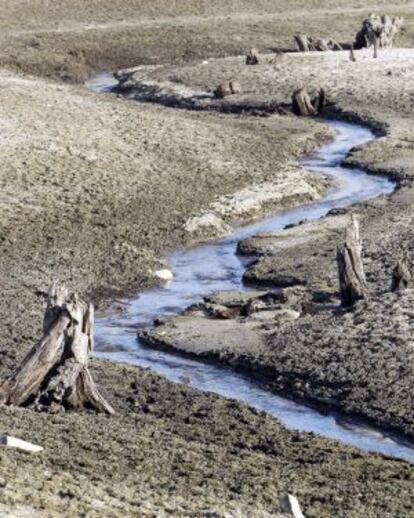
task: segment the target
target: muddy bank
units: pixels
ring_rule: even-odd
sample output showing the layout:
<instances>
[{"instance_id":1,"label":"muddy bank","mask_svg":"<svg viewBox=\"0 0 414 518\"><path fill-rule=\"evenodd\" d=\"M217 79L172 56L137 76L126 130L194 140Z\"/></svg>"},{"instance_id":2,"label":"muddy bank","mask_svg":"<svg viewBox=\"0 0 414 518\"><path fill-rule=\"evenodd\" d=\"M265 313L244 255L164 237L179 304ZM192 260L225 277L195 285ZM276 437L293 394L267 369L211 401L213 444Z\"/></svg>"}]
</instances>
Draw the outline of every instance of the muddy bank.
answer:
<instances>
[{"instance_id":1,"label":"muddy bank","mask_svg":"<svg viewBox=\"0 0 414 518\"><path fill-rule=\"evenodd\" d=\"M409 516L412 497L412 468L406 463L363 454L359 451L310 435L288 432L273 419L240 403L172 384L148 371L101 362L93 371L110 402L117 408L118 415L114 418L74 414L52 416L21 409L5 408L0 417L2 429L46 446L44 454L37 456L5 450L1 457L2 503L16 509L18 505L26 506L36 516L152 516L164 513L176 516L208 516L208 512L276 513L279 496L287 487L299 497L307 516L358 516L379 511L385 515Z\"/></svg>"}]
</instances>

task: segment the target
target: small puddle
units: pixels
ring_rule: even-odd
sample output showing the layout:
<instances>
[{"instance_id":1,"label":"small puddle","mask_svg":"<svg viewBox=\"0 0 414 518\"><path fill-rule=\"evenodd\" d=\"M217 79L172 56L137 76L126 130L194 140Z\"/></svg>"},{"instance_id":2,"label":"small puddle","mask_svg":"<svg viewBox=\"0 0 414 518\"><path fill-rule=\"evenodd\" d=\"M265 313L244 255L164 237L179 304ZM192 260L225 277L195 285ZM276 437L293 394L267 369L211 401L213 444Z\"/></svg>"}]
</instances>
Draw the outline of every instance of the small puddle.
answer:
<instances>
[{"instance_id":1,"label":"small puddle","mask_svg":"<svg viewBox=\"0 0 414 518\"><path fill-rule=\"evenodd\" d=\"M339 182L340 188L331 189L321 201L278 213L259 222L235 230L233 234L219 241L173 252L168 258L170 266L174 273L174 280L164 286L145 291L132 298L120 301L123 312L96 318L96 356L111 361L128 363L152 369L175 383L185 383L197 389L242 401L277 418L288 428L306 432L312 432L369 451L376 452L414 462L414 448L375 428L337 413L321 413L306 406L274 394L261 387L259 383L224 366L218 366L151 348L141 343L137 336L137 331L151 325L154 319L162 316L178 314L191 304L200 301L205 295L218 291L235 290L246 291L250 289L241 283L246 263L235 253L238 241L264 231L278 230L304 219L313 220L323 217L333 208L345 207L393 192L395 184L385 177L368 175L362 170L345 168L340 165L353 146L365 144L375 139L374 134L367 128L352 123L325 121L335 129L337 134L334 141L324 145L300 162L307 169L330 176ZM108 75L102 74L87 86L97 91L110 91L112 85L108 83Z\"/></svg>"}]
</instances>

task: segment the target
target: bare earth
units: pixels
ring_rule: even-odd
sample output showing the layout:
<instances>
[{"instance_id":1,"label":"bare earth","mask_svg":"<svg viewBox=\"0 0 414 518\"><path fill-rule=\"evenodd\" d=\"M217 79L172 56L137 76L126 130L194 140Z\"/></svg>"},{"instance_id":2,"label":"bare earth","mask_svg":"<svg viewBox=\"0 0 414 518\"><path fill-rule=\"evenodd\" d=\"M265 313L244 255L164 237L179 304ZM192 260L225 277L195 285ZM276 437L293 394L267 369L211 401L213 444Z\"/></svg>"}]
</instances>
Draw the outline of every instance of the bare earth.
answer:
<instances>
[{"instance_id":1,"label":"bare earth","mask_svg":"<svg viewBox=\"0 0 414 518\"><path fill-rule=\"evenodd\" d=\"M241 55L254 45L269 53L277 47L293 50L292 37L298 31L350 41L367 12L380 8L407 17L407 31L400 43L409 48L413 42L414 11L410 2L347 3L346 9L329 1L259 2L190 1L183 8L178 2L80 1L47 2L17 0L0 4L0 184L0 276L2 288L0 334L1 376L5 376L39 337L44 291L56 276L105 305L114 294L124 294L154 283L153 271L164 265L164 250L216 234L193 229L194 218L216 214L224 228L275 209L320 197L327 185L296 166L300 157L330 135L322 124L282 114L265 117L173 109L154 104L137 104L119 96L94 94L79 83L95 72L149 64L142 72L149 80L209 93L220 81L237 76L247 94L211 107L231 112L232 104L256 109L265 103L288 104L293 88L306 84L325 86L334 111L344 111L383 130L384 138L352 154L350 161L397 177L401 187L393 197L352 209L362 216L368 273L376 297L349 315L307 316L277 328L260 350L250 347L250 361L275 369L283 384L301 367L300 376L314 375L315 386L321 387L313 361L336 380L338 373L329 359L333 349L351 352L337 363L355 374L355 397L341 401L343 410L367 415L377 422L412 434L412 409L411 292L397 300L387 293L390 269L400 251L412 248L413 103L414 61L412 50L395 50L375 61L363 53L353 65L346 54L289 55L281 62L246 68L239 57L213 61L212 57ZM0 461L0 514L7 516L169 516L276 515L280 495L287 490L298 496L307 517L411 516L414 491L411 464L364 453L318 437L286 431L277 421L242 404L172 384L149 371L94 360L94 374L102 390L118 413L110 418L87 413L50 415L14 407L1 408L0 430L46 447L40 456L3 449ZM305 276L314 288L336 293L333 253L340 231L329 226L306 241L289 245L272 253L256 266L258 281L276 269ZM399 354L390 355L394 343L383 346L394 365L391 369L381 348L368 348L371 365L387 373L361 385L352 360L359 333L348 333L358 325L369 343L372 324L379 321L384 307L401 319ZM285 196L262 199L260 194L271 185ZM308 399L318 395L311 383L307 394L299 387L296 396ZM302 360L305 344L316 352L305 365ZM299 253L310 257L299 269L294 262ZM325 340L322 331L330 328L332 340ZM287 335L296 343L288 348ZM317 353L323 350L325 365Z\"/></svg>"}]
</instances>

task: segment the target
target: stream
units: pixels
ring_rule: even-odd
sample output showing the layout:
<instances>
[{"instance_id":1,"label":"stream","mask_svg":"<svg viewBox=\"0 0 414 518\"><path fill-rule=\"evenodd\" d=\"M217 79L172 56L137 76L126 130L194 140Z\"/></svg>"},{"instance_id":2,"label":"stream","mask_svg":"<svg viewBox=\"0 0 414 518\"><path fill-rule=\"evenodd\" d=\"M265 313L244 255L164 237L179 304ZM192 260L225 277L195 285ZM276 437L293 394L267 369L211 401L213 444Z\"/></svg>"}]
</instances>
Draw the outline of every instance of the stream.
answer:
<instances>
[{"instance_id":1,"label":"stream","mask_svg":"<svg viewBox=\"0 0 414 518\"><path fill-rule=\"evenodd\" d=\"M137 336L138 331L150 325L158 317L178 314L191 304L199 301L206 295L214 292L232 290L246 291L250 289L242 284L242 277L249 259L238 256L236 250L238 241L259 232L283 229L287 225L306 219L313 220L323 217L333 208L345 207L393 192L395 184L385 177L369 175L362 170L343 167L341 163L353 147L367 143L376 138L368 128L350 123L334 121L323 121L336 129L336 138L302 160L301 165L314 172L332 177L340 187L331 188L323 199L305 206L283 211L250 225L234 230L233 234L221 240L175 251L167 257L175 278L167 284L142 292L131 298L118 301L122 310L112 314L99 316L96 320L96 347L95 356L117 362L123 362L150 369L176 383L185 383L197 389L242 401L279 419L287 428L318 434L367 451L376 452L414 462L414 447L399 439L358 420L333 412L323 413L268 391L257 382L225 366L218 366L151 348L141 343ZM109 77L103 74L88 83L88 87L99 92L110 92L112 84L108 81Z\"/></svg>"}]
</instances>

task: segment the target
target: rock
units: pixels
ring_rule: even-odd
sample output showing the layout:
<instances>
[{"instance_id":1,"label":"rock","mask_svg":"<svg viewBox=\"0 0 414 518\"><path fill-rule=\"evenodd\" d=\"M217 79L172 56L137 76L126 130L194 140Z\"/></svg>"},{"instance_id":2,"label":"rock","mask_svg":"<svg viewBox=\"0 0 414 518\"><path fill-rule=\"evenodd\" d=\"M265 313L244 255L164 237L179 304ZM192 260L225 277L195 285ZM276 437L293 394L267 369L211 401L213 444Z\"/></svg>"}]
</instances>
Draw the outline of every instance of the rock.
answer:
<instances>
[{"instance_id":1,"label":"rock","mask_svg":"<svg viewBox=\"0 0 414 518\"><path fill-rule=\"evenodd\" d=\"M168 282L169 281L173 280L173 274L170 270L166 269L164 269L156 271L154 275L161 280Z\"/></svg>"},{"instance_id":2,"label":"rock","mask_svg":"<svg viewBox=\"0 0 414 518\"><path fill-rule=\"evenodd\" d=\"M213 304L220 304L224 305L228 307L243 306L250 301L265 295L269 292L265 291L250 291L246 292L230 291L225 291L212 294L204 298L205 302Z\"/></svg>"},{"instance_id":3,"label":"rock","mask_svg":"<svg viewBox=\"0 0 414 518\"><path fill-rule=\"evenodd\" d=\"M282 497L280 504L280 510L284 513L288 514L296 518L305 518L301 510L300 505L296 497L289 494L287 494Z\"/></svg>"},{"instance_id":4,"label":"rock","mask_svg":"<svg viewBox=\"0 0 414 518\"><path fill-rule=\"evenodd\" d=\"M289 306L301 312L307 312L311 309L312 303L312 294L309 290L302 286L293 286L281 290L280 295L280 302Z\"/></svg>"},{"instance_id":5,"label":"rock","mask_svg":"<svg viewBox=\"0 0 414 518\"><path fill-rule=\"evenodd\" d=\"M214 304L205 304L205 308L209 316L220 319L231 319L235 318L240 315L240 309L242 308L236 306L230 307L224 305Z\"/></svg>"},{"instance_id":6,"label":"rock","mask_svg":"<svg viewBox=\"0 0 414 518\"><path fill-rule=\"evenodd\" d=\"M251 314L249 320L257 322L271 322L278 325L296 320L300 317L300 312L290 309L278 309L280 310L268 311L262 311Z\"/></svg>"},{"instance_id":7,"label":"rock","mask_svg":"<svg viewBox=\"0 0 414 518\"><path fill-rule=\"evenodd\" d=\"M212 237L221 237L231 233L231 227L224 222L220 217L211 212L190 218L185 225L185 231L189 233L195 240L211 238Z\"/></svg>"},{"instance_id":8,"label":"rock","mask_svg":"<svg viewBox=\"0 0 414 518\"><path fill-rule=\"evenodd\" d=\"M43 447L39 446L23 440L13 437L6 435L0 435L0 445L5 446L11 448L16 448L25 451L33 453L43 451Z\"/></svg>"}]
</instances>

